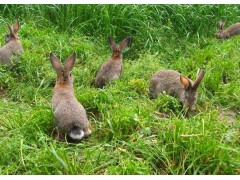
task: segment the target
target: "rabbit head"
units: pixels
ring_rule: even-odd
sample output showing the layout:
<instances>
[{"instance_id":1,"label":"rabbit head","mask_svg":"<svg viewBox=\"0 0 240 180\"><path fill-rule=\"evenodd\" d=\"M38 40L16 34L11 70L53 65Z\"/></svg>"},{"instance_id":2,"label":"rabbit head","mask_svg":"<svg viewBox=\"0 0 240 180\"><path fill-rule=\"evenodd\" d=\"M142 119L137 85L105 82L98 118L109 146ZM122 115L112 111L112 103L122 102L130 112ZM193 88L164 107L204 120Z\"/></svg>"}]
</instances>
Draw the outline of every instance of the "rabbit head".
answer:
<instances>
[{"instance_id":1,"label":"rabbit head","mask_svg":"<svg viewBox=\"0 0 240 180\"><path fill-rule=\"evenodd\" d=\"M18 35L18 31L20 27L20 25L19 21L16 21L14 25L12 27L8 22L7 24L10 33L5 36L5 42L7 43L13 40L17 40L19 39Z\"/></svg>"},{"instance_id":2,"label":"rabbit head","mask_svg":"<svg viewBox=\"0 0 240 180\"><path fill-rule=\"evenodd\" d=\"M122 54L122 50L127 47L128 47L131 41L131 38L130 37L126 37L120 44L121 45L117 46L114 40L110 37L108 37L110 46L112 50L111 58L115 60L116 59L117 59L121 58Z\"/></svg>"},{"instance_id":3,"label":"rabbit head","mask_svg":"<svg viewBox=\"0 0 240 180\"><path fill-rule=\"evenodd\" d=\"M57 75L57 79L56 84L60 84L63 85L67 84L72 86L73 84L74 78L72 74L71 75L71 71L74 65L76 57L76 52L73 53L66 61L65 65L63 67L59 59L51 52L50 54L50 58L53 69L56 71Z\"/></svg>"},{"instance_id":4,"label":"rabbit head","mask_svg":"<svg viewBox=\"0 0 240 180\"><path fill-rule=\"evenodd\" d=\"M182 102L184 107L189 109L190 111L194 111L195 109L195 105L197 102L197 89L202 80L204 76L205 73L202 69L199 74L196 80L193 82L189 79L181 75L180 76L180 81L183 85L185 90L183 92L180 97L181 102Z\"/></svg>"},{"instance_id":5,"label":"rabbit head","mask_svg":"<svg viewBox=\"0 0 240 180\"><path fill-rule=\"evenodd\" d=\"M225 22L221 20L218 22L218 29L216 33L217 34L215 34L218 39L221 39L225 37L223 30L224 31L223 29L225 24Z\"/></svg>"}]
</instances>

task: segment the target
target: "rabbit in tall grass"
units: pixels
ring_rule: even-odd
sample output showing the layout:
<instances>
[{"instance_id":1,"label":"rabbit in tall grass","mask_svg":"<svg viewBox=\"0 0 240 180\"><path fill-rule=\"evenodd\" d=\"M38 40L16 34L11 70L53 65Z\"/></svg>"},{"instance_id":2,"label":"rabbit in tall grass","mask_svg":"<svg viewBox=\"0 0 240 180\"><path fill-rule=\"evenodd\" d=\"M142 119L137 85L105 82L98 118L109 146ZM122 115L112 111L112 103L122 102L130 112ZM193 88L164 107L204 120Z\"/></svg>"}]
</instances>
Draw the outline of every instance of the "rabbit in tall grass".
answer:
<instances>
[{"instance_id":1,"label":"rabbit in tall grass","mask_svg":"<svg viewBox=\"0 0 240 180\"><path fill-rule=\"evenodd\" d=\"M61 141L65 140L65 135L67 135L67 138L70 138L70 140L77 141L81 140L83 137L87 137L91 134L91 130L89 128L89 124L86 112L83 106L79 103L74 94L73 84L74 78L71 72L75 62L76 56L75 52L67 59L65 64L66 65L62 66L60 61L51 51L50 58L53 69L57 72L57 78L55 86L53 90L52 103L54 113L56 128L58 134L59 135L55 138Z\"/></svg>"},{"instance_id":2,"label":"rabbit in tall grass","mask_svg":"<svg viewBox=\"0 0 240 180\"><path fill-rule=\"evenodd\" d=\"M5 39L6 45L0 48L0 59L1 63L6 65L11 68L13 67L13 63L14 65L18 60L18 59L17 55L22 53L23 51L22 43L20 41L18 35L18 31L20 27L19 21L16 21L14 25L12 27L8 22L7 25L9 29L10 33L5 36Z\"/></svg>"},{"instance_id":3,"label":"rabbit in tall grass","mask_svg":"<svg viewBox=\"0 0 240 180\"><path fill-rule=\"evenodd\" d=\"M218 29L216 33L217 34L215 34L218 39L224 39L240 34L240 23L236 23L227 28L228 29L223 30L225 23L224 21L220 20L218 23Z\"/></svg>"},{"instance_id":4,"label":"rabbit in tall grass","mask_svg":"<svg viewBox=\"0 0 240 180\"><path fill-rule=\"evenodd\" d=\"M184 76L176 71L170 70L161 70L154 74L151 79L150 84L150 89L149 87L150 94L152 98L157 98L158 95L164 91L169 95L174 96L180 98L180 100L185 108L187 108L191 111L194 111L196 102L197 102L197 89L202 80L204 76L204 72L205 71L201 70L197 78L194 82L190 79Z\"/></svg>"},{"instance_id":5,"label":"rabbit in tall grass","mask_svg":"<svg viewBox=\"0 0 240 180\"><path fill-rule=\"evenodd\" d=\"M130 37L126 37L120 44L118 47L115 42L112 38L109 37L109 41L112 52L110 59L103 64L98 72L96 77L95 80L95 87L99 88L103 88L106 84L112 80L117 79L121 76L123 67L122 58L122 50L127 47L128 47L131 41Z\"/></svg>"}]
</instances>

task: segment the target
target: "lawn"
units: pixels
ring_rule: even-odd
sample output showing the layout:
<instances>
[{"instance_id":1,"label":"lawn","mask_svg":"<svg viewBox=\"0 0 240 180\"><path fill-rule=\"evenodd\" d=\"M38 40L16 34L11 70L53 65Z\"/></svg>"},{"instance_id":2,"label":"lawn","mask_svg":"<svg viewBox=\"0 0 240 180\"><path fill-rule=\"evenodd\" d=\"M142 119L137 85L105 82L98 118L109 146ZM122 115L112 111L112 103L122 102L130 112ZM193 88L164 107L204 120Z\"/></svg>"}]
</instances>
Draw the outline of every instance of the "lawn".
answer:
<instances>
[{"instance_id":1,"label":"lawn","mask_svg":"<svg viewBox=\"0 0 240 180\"><path fill-rule=\"evenodd\" d=\"M95 5L0 5L0 47L4 45L4 37L8 30L5 22L13 24L18 17L21 25L19 32L20 39L25 50L14 70L10 70L0 65L0 153L0 174L142 174L240 174L240 68L240 35L226 40L216 40L217 21L221 18L228 20L226 26L238 21L239 5ZM72 72L75 78L74 85L75 94L78 100L85 107L91 126L92 136L78 144L56 141L52 138L54 126L54 118L51 106L52 91L56 80L56 75L50 63L49 53L53 52L64 62L75 50L77 54L77 59ZM187 118L179 100L165 94L152 101L149 96L149 84L151 76L157 71L163 69L172 69L178 71L194 80L199 69L205 69L206 74L198 90L198 101L196 107L195 115ZM131 36L133 41L129 47L123 53L123 73L120 79L114 81L101 89L94 88L94 79L99 68L110 56L111 52L107 38L108 34L118 43L127 36Z\"/></svg>"}]
</instances>

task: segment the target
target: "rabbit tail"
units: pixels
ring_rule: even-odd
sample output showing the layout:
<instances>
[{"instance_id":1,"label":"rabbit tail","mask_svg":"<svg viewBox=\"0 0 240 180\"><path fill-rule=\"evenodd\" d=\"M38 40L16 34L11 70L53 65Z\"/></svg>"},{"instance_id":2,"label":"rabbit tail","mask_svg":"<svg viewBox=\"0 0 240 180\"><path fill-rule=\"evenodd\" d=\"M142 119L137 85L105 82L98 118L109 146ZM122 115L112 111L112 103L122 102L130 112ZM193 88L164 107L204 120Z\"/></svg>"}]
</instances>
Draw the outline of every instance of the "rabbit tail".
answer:
<instances>
[{"instance_id":1,"label":"rabbit tail","mask_svg":"<svg viewBox=\"0 0 240 180\"><path fill-rule=\"evenodd\" d=\"M84 132L81 128L74 126L68 134L70 138L72 138L74 140L81 140L84 136Z\"/></svg>"}]
</instances>

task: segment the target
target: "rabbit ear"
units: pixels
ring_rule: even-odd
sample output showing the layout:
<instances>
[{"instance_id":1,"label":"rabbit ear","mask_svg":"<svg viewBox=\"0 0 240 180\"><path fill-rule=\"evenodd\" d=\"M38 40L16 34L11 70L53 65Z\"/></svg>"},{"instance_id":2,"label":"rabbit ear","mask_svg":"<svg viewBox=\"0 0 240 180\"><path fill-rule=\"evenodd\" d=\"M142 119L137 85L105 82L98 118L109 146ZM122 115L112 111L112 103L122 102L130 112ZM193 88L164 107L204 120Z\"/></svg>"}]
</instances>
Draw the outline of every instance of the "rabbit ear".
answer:
<instances>
[{"instance_id":1,"label":"rabbit ear","mask_svg":"<svg viewBox=\"0 0 240 180\"><path fill-rule=\"evenodd\" d=\"M71 71L75 63L76 56L76 52L74 52L67 60L65 64L63 69L64 69L65 72L67 72Z\"/></svg>"},{"instance_id":2,"label":"rabbit ear","mask_svg":"<svg viewBox=\"0 0 240 180\"><path fill-rule=\"evenodd\" d=\"M19 29L20 25L19 21L17 20L13 26L14 33L17 33Z\"/></svg>"},{"instance_id":3,"label":"rabbit ear","mask_svg":"<svg viewBox=\"0 0 240 180\"><path fill-rule=\"evenodd\" d=\"M15 34L13 32L13 28L12 27L8 22L7 25L11 34Z\"/></svg>"},{"instance_id":4,"label":"rabbit ear","mask_svg":"<svg viewBox=\"0 0 240 180\"><path fill-rule=\"evenodd\" d=\"M57 74L61 73L62 69L62 66L60 61L51 51L50 56L50 58L52 66L55 70L57 73Z\"/></svg>"},{"instance_id":5,"label":"rabbit ear","mask_svg":"<svg viewBox=\"0 0 240 180\"><path fill-rule=\"evenodd\" d=\"M131 39L130 37L126 37L121 43L119 47L120 49L121 50L127 47L128 47L129 43L130 45Z\"/></svg>"},{"instance_id":6,"label":"rabbit ear","mask_svg":"<svg viewBox=\"0 0 240 180\"><path fill-rule=\"evenodd\" d=\"M114 40L110 37L108 37L108 38L110 45L111 49L114 50L116 49L116 44Z\"/></svg>"},{"instance_id":7,"label":"rabbit ear","mask_svg":"<svg viewBox=\"0 0 240 180\"><path fill-rule=\"evenodd\" d=\"M223 30L223 28L225 24L225 22L221 20L218 22L218 25L219 29Z\"/></svg>"},{"instance_id":8,"label":"rabbit ear","mask_svg":"<svg viewBox=\"0 0 240 180\"><path fill-rule=\"evenodd\" d=\"M201 82L203 78L205 73L204 70L201 70L199 74L192 87L192 89L196 90Z\"/></svg>"},{"instance_id":9,"label":"rabbit ear","mask_svg":"<svg viewBox=\"0 0 240 180\"><path fill-rule=\"evenodd\" d=\"M191 82L185 77L181 75L180 76L180 80L181 82L184 86L185 90L189 90L189 89L191 86Z\"/></svg>"}]
</instances>

